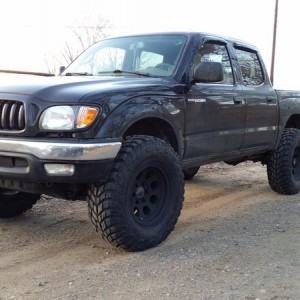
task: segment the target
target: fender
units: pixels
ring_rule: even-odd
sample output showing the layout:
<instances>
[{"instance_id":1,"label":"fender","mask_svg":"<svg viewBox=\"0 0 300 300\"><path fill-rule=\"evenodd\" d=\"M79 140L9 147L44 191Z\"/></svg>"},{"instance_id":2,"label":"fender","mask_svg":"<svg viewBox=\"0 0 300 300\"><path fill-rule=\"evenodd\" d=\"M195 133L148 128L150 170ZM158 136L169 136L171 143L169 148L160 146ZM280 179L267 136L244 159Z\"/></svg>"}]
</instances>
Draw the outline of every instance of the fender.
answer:
<instances>
[{"instance_id":1,"label":"fender","mask_svg":"<svg viewBox=\"0 0 300 300\"><path fill-rule=\"evenodd\" d=\"M121 104L108 115L101 127L97 135L97 138L103 138L107 137L114 138L123 138L128 129L139 121L153 118L167 123L171 128L177 139L178 149L180 153L183 153L183 139L185 116L185 100L184 95L145 95L133 98Z\"/></svg>"},{"instance_id":2,"label":"fender","mask_svg":"<svg viewBox=\"0 0 300 300\"><path fill-rule=\"evenodd\" d=\"M276 148L277 147L280 141L284 129L288 127L300 128L300 93L298 92L292 91L288 91L276 90L277 96L278 94L279 107L280 117L279 124L279 128L278 139L276 144Z\"/></svg>"}]
</instances>

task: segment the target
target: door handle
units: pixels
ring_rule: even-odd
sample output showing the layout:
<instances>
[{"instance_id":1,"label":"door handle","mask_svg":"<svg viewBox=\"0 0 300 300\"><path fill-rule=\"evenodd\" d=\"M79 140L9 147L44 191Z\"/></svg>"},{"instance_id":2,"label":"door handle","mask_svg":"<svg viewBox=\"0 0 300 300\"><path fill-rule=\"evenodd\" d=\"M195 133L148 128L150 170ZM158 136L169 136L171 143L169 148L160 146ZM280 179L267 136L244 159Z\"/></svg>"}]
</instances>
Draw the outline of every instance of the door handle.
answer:
<instances>
[{"instance_id":1,"label":"door handle","mask_svg":"<svg viewBox=\"0 0 300 300\"><path fill-rule=\"evenodd\" d=\"M237 96L235 96L234 99L234 104L243 104L244 100L243 97Z\"/></svg>"},{"instance_id":2,"label":"door handle","mask_svg":"<svg viewBox=\"0 0 300 300\"><path fill-rule=\"evenodd\" d=\"M272 96L267 96L266 99L268 103L270 103L276 100L277 99Z\"/></svg>"}]
</instances>

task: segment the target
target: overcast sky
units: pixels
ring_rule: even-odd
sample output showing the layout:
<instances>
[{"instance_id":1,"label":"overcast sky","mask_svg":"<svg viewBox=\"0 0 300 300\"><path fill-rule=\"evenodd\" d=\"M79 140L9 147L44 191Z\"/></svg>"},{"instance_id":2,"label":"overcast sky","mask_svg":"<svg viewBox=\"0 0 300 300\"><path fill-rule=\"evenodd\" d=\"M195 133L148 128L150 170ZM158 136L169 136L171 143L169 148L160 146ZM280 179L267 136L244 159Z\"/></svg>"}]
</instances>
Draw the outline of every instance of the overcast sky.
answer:
<instances>
[{"instance_id":1,"label":"overcast sky","mask_svg":"<svg viewBox=\"0 0 300 300\"><path fill-rule=\"evenodd\" d=\"M35 71L47 71L44 57L50 53L58 53L63 46L64 42L70 40L70 27L81 25L93 26L99 16L109 20L113 27L110 35L119 35L144 32L186 30L208 32L229 36L248 41L255 45L260 49L269 71L270 68L275 0L216 0L212 1L192 0L179 1L159 0L146 1L140 0L113 0L107 1L95 0L0 0L0 69L11 69ZM300 30L299 0L279 0L278 38L275 74L275 86L282 88L296 88L300 90L300 81L297 70L300 69L300 61L298 57L299 48L298 35L296 39L292 38ZM79 23L86 19L85 24Z\"/></svg>"}]
</instances>

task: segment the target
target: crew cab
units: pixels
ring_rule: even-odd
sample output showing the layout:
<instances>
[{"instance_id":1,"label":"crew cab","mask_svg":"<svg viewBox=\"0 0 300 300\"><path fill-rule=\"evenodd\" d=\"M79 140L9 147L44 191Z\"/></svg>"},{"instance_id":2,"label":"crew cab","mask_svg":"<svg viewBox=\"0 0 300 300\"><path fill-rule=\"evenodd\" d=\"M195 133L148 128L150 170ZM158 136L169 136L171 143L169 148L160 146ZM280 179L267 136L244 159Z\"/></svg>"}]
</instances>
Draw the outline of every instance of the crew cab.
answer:
<instances>
[{"instance_id":1,"label":"crew cab","mask_svg":"<svg viewBox=\"0 0 300 300\"><path fill-rule=\"evenodd\" d=\"M0 217L14 217L31 208L42 194L73 200L87 200L90 219L103 238L115 245L131 251L145 250L163 242L174 228L180 214L184 197L184 179L191 180L202 165L214 162L223 161L234 165L247 160L258 161L267 165L269 184L274 191L284 194L298 194L300 187L300 92L275 90L270 83L263 60L257 48L243 41L211 34L191 32L174 32L120 37L100 41L85 51L59 76L52 77L5 74L0 74Z\"/></svg>"}]
</instances>

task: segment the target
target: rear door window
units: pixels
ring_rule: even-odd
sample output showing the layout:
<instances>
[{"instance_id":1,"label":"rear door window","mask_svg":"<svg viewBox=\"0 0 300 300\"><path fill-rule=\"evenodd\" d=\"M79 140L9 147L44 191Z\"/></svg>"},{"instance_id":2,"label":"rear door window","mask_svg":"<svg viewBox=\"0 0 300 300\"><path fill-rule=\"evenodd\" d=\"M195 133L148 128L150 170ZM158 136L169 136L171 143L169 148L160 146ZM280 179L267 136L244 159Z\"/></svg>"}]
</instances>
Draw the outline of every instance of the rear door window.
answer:
<instances>
[{"instance_id":1,"label":"rear door window","mask_svg":"<svg viewBox=\"0 0 300 300\"><path fill-rule=\"evenodd\" d=\"M250 50L244 49L236 48L237 59L240 66L243 79L245 85L250 86L255 86L260 85L264 82L264 78L262 69L260 61L258 56L256 52Z\"/></svg>"}]
</instances>

